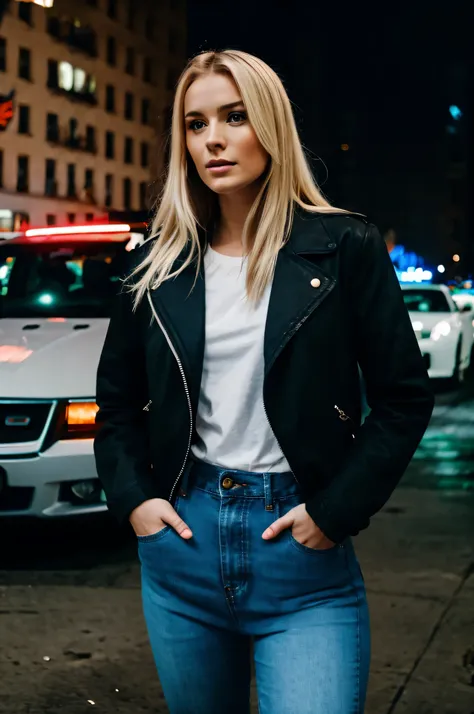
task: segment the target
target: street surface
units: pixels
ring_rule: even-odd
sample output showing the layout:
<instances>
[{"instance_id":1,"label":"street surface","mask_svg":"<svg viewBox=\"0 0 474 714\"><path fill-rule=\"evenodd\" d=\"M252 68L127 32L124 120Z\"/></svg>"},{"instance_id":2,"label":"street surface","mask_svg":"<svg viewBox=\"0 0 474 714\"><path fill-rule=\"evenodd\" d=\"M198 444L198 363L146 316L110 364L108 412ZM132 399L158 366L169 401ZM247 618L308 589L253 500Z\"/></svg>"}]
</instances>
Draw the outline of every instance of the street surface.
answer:
<instances>
[{"instance_id":1,"label":"street surface","mask_svg":"<svg viewBox=\"0 0 474 714\"><path fill-rule=\"evenodd\" d=\"M423 443L399 488L368 530L354 540L368 588L373 630L373 656L367 714L474 714L474 386L472 381L458 392L439 387L434 416ZM82 521L74 523L0 522L0 711L9 714L81 714L94 711L106 714L167 713L155 673L141 612L138 568L134 539L117 530L112 521Z\"/></svg>"}]
</instances>

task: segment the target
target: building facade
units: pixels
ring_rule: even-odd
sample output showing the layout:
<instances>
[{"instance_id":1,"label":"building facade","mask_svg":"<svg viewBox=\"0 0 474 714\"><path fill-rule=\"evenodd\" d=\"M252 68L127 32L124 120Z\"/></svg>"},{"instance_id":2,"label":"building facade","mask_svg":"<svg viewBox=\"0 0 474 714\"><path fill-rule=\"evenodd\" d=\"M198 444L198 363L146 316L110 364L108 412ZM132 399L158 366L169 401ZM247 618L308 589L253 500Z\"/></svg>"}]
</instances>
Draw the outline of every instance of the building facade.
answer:
<instances>
[{"instance_id":1,"label":"building facade","mask_svg":"<svg viewBox=\"0 0 474 714\"><path fill-rule=\"evenodd\" d=\"M0 29L0 228L14 230L22 218L32 225L47 225L93 221L112 211L144 210L148 208L159 183L163 166L164 135L174 87L186 57L185 7L180 0L55 0L52 8L46 9L30 2L11 2ZM10 218L17 215L15 227Z\"/></svg>"}]
</instances>

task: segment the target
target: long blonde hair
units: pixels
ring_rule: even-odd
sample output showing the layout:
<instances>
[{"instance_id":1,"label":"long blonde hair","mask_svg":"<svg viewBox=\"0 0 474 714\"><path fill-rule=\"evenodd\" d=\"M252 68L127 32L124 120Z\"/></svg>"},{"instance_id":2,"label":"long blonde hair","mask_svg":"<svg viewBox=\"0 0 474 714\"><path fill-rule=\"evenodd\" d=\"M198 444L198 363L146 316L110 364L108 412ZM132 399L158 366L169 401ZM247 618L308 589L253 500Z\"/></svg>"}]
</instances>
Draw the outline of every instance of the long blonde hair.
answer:
<instances>
[{"instance_id":1,"label":"long blonde hair","mask_svg":"<svg viewBox=\"0 0 474 714\"><path fill-rule=\"evenodd\" d=\"M139 304L148 288L154 289L166 280L174 277L187 268L196 258L196 276L202 259L202 249L198 229L208 230L219 215L217 196L200 179L187 153L184 116L184 103L187 90L197 78L210 73L224 74L232 79L240 91L249 119L258 139L270 158L261 188L245 222L242 240L248 258L247 281L247 293L250 299L258 299L272 279L279 250L289 237L295 205L314 212L336 212L319 191L304 154L298 134L289 98L278 75L262 60L245 52L227 50L220 52L206 52L198 55L189 62L178 82L173 109L170 155L167 177L152 225L151 235L157 237L151 250L134 272L141 273L132 288L135 293L135 305ZM175 262L187 247L188 251L184 261L176 267Z\"/></svg>"}]
</instances>

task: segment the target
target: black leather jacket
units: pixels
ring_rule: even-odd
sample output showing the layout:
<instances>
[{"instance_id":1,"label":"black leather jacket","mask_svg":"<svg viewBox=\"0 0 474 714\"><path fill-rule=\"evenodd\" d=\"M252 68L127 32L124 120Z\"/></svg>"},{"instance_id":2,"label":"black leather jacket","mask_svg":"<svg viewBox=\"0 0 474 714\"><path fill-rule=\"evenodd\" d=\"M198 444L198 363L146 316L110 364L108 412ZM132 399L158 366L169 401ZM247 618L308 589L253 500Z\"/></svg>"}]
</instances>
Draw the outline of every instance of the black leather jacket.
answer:
<instances>
[{"instance_id":1,"label":"black leather jacket","mask_svg":"<svg viewBox=\"0 0 474 714\"><path fill-rule=\"evenodd\" d=\"M269 422L298 482L304 489L308 513L330 539L338 542L368 526L370 517L384 505L404 472L428 424L434 403L426 371L385 243L374 226L359 217L344 215L316 215L297 211L289 241L279 252L268 312L264 344L265 375L264 402ZM203 273L193 289L194 265L148 294L134 313L131 296L125 289L118 297L99 364L97 390L99 431L95 443L97 467L111 511L122 521L144 500L155 497L173 500L195 436L195 421L203 364L205 312ZM365 378L370 415L361 426L359 364ZM143 256L147 243L132 256L137 263Z\"/></svg>"}]
</instances>

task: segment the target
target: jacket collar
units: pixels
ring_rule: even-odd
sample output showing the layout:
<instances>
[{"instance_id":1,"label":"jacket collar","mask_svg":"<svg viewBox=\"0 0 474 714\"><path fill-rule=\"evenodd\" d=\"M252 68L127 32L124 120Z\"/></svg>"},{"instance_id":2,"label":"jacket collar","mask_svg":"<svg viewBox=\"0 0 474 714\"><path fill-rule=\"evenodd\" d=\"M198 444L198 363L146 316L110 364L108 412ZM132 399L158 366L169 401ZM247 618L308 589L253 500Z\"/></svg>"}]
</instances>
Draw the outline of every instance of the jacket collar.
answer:
<instances>
[{"instance_id":1,"label":"jacket collar","mask_svg":"<svg viewBox=\"0 0 474 714\"><path fill-rule=\"evenodd\" d=\"M266 376L279 355L294 335L303 325L313 312L331 292L336 283L335 278L324 270L319 263L324 256L333 253L337 250L337 245L328 233L320 214L311 214L299 210L295 212L292 229L288 242L280 251L277 261L266 322L264 348L265 374Z\"/></svg>"},{"instance_id":2,"label":"jacket collar","mask_svg":"<svg viewBox=\"0 0 474 714\"><path fill-rule=\"evenodd\" d=\"M317 262L317 257L334 253L338 246L331 238L320 215L307 213L298 209L295 213L290 237L279 253L270 298L265 330L264 347L265 375L291 338L332 290L336 282L335 278L327 273ZM199 395L205 343L205 277L202 267L196 280L196 268L194 262L172 280L165 281L157 290L150 291L150 297L182 364L190 390L193 406L197 407Z\"/></svg>"}]
</instances>

